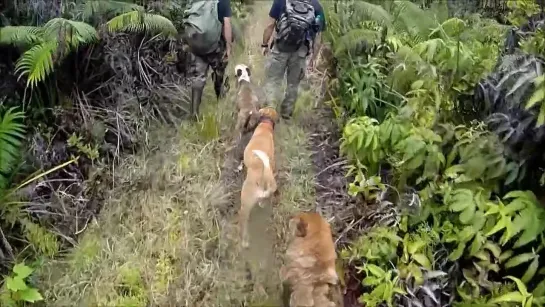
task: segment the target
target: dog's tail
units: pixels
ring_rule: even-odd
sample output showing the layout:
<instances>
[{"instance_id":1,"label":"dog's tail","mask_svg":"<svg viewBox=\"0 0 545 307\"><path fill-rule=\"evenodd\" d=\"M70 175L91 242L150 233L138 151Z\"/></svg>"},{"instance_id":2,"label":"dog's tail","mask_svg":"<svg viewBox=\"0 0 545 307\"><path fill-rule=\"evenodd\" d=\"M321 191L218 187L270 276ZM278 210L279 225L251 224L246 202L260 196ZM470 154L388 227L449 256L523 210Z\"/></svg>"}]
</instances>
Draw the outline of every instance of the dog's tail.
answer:
<instances>
[{"instance_id":1,"label":"dog's tail","mask_svg":"<svg viewBox=\"0 0 545 307\"><path fill-rule=\"evenodd\" d=\"M252 150L253 154L262 161L264 167L263 168L261 180L262 184L261 185L264 191L261 197L266 198L276 191L276 185L274 182L274 175L270 163L270 159L268 155L264 152L260 150Z\"/></svg>"}]
</instances>

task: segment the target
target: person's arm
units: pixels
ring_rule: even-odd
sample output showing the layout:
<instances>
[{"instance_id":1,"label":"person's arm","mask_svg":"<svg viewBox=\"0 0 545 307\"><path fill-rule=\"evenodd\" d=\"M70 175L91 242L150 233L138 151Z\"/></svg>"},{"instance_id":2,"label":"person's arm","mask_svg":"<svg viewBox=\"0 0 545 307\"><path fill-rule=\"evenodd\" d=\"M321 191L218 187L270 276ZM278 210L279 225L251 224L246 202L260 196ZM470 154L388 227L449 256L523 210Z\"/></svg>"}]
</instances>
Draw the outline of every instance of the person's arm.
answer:
<instances>
[{"instance_id":1,"label":"person's arm","mask_svg":"<svg viewBox=\"0 0 545 307\"><path fill-rule=\"evenodd\" d=\"M277 19L278 20L279 19L282 9L282 2L278 0L274 0L269 13L269 18L266 26L264 30L263 35L262 45L269 45L270 40L271 40L275 25Z\"/></svg>"},{"instance_id":2,"label":"person's arm","mask_svg":"<svg viewBox=\"0 0 545 307\"><path fill-rule=\"evenodd\" d=\"M223 28L223 33L226 43L229 48L231 47L233 41L232 32L231 17L224 17Z\"/></svg>"},{"instance_id":3,"label":"person's arm","mask_svg":"<svg viewBox=\"0 0 545 307\"><path fill-rule=\"evenodd\" d=\"M268 22L265 28L263 33L263 37L262 44L265 45L269 45L269 43L272 37L274 30L276 19L269 17Z\"/></svg>"},{"instance_id":4,"label":"person's arm","mask_svg":"<svg viewBox=\"0 0 545 307\"><path fill-rule=\"evenodd\" d=\"M218 3L218 11L223 12L223 36L225 40L226 44L226 54L227 58L230 56L233 39L232 32L232 28L231 19L232 15L231 6L230 0L220 0Z\"/></svg>"}]
</instances>

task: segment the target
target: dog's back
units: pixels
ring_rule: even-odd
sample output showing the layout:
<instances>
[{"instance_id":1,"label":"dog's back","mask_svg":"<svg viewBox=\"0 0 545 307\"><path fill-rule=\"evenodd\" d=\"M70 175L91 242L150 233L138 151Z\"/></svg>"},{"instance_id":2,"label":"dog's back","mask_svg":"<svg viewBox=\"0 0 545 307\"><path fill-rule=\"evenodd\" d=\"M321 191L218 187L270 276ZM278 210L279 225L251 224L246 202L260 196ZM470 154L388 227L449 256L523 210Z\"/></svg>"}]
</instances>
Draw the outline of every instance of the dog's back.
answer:
<instances>
[{"instance_id":1,"label":"dog's back","mask_svg":"<svg viewBox=\"0 0 545 307\"><path fill-rule=\"evenodd\" d=\"M338 279L335 267L336 253L329 223L317 213L302 213L290 220L290 228L294 237L288 248L286 255L286 264L282 269L281 274L283 280L288 282L292 291L290 298L290 306L296 306L300 304L307 306L336 306L327 297L332 286L338 283Z\"/></svg>"}]
</instances>

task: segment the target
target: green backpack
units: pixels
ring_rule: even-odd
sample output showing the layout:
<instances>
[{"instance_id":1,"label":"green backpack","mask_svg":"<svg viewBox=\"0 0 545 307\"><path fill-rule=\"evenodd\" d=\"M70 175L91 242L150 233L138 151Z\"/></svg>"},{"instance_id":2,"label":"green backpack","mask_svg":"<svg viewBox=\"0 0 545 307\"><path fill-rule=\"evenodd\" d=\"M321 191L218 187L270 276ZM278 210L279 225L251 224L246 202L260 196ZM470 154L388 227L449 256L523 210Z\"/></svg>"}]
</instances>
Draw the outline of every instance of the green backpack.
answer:
<instances>
[{"instance_id":1,"label":"green backpack","mask_svg":"<svg viewBox=\"0 0 545 307\"><path fill-rule=\"evenodd\" d=\"M222 25L218 18L218 0L197 0L192 2L188 10L185 11L186 17L183 22L184 28L184 32L183 36L186 43L187 43L193 54L204 55L217 50L222 30Z\"/></svg>"}]
</instances>

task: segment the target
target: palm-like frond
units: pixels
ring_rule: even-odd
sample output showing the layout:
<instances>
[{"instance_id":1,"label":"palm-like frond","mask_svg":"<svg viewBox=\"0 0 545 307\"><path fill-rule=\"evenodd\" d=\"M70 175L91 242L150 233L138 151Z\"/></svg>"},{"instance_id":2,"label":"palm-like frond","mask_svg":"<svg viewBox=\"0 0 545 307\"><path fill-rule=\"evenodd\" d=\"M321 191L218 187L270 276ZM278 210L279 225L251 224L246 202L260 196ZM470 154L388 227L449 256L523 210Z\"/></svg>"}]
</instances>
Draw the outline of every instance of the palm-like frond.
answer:
<instances>
[{"instance_id":1,"label":"palm-like frond","mask_svg":"<svg viewBox=\"0 0 545 307\"><path fill-rule=\"evenodd\" d=\"M94 27L84 22L80 22L61 18L54 18L47 22L44 26L45 35L48 41L57 40L60 44L65 45L72 49L78 48L80 45L92 43L98 40L98 33Z\"/></svg>"},{"instance_id":2,"label":"palm-like frond","mask_svg":"<svg viewBox=\"0 0 545 307\"><path fill-rule=\"evenodd\" d=\"M94 0L92 1L86 1L82 3L77 5L76 9L78 18L81 18L81 20L88 21L95 16L99 16L109 14L114 14L116 15L125 13L136 10L141 10L145 9L141 6L133 3L124 2L120 1L102 0Z\"/></svg>"},{"instance_id":3,"label":"palm-like frond","mask_svg":"<svg viewBox=\"0 0 545 307\"><path fill-rule=\"evenodd\" d=\"M130 11L132 12L125 13L115 17L106 23L109 32L113 32L122 31L139 33L144 32L151 34L162 34L166 36L173 36L177 34L177 30L171 21L167 18L160 15L146 13L139 11Z\"/></svg>"},{"instance_id":4,"label":"palm-like frond","mask_svg":"<svg viewBox=\"0 0 545 307\"><path fill-rule=\"evenodd\" d=\"M21 122L24 117L24 112L16 112L15 108L10 108L0 119L0 189L5 189L9 183L8 181L8 177L20 153L19 152L25 132L25 127Z\"/></svg>"},{"instance_id":5,"label":"palm-like frond","mask_svg":"<svg viewBox=\"0 0 545 307\"><path fill-rule=\"evenodd\" d=\"M42 41L42 28L38 27L28 26L8 26L0 28L0 44L13 45L23 48Z\"/></svg>"},{"instance_id":6,"label":"palm-like frond","mask_svg":"<svg viewBox=\"0 0 545 307\"><path fill-rule=\"evenodd\" d=\"M27 86L35 87L37 83L45 79L47 75L53 71L54 66L53 57L57 50L58 45L58 41L47 41L47 42L37 45L28 50L17 60L15 72L19 74L19 78L27 74Z\"/></svg>"},{"instance_id":7,"label":"palm-like frond","mask_svg":"<svg viewBox=\"0 0 545 307\"><path fill-rule=\"evenodd\" d=\"M98 34L95 28L86 23L60 18L53 18L44 25L38 32L41 36L41 42L25 52L19 59L16 64L16 71L20 76L27 75L27 85L34 86L39 82L45 79L46 76L53 71L55 61L61 60L67 52L76 49L82 45L88 44L98 40Z\"/></svg>"}]
</instances>

